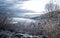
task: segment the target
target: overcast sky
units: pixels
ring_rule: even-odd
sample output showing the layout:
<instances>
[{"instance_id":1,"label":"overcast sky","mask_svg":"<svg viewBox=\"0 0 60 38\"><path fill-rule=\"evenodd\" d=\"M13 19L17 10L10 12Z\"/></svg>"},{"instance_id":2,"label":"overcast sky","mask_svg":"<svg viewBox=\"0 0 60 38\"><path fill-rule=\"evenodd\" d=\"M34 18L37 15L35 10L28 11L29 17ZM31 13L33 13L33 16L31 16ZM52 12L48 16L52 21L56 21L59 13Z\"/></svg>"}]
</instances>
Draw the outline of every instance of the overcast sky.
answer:
<instances>
[{"instance_id":1,"label":"overcast sky","mask_svg":"<svg viewBox=\"0 0 60 38\"><path fill-rule=\"evenodd\" d=\"M45 8L45 4L49 2L51 0L0 0L0 5L6 6L11 12L12 13L17 16L24 17L35 17L40 15L41 14L45 14L42 12L46 10L43 9ZM57 2L59 2L58 0ZM5 3L2 3L3 2Z\"/></svg>"}]
</instances>

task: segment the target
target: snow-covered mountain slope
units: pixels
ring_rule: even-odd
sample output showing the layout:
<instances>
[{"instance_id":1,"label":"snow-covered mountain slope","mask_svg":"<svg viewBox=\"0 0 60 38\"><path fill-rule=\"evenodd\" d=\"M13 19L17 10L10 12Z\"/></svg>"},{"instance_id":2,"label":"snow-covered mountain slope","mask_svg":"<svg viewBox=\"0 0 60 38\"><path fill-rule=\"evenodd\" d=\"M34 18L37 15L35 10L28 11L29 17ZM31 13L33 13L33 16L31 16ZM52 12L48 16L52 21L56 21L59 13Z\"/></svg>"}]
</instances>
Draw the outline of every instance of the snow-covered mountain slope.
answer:
<instances>
[{"instance_id":1,"label":"snow-covered mountain slope","mask_svg":"<svg viewBox=\"0 0 60 38\"><path fill-rule=\"evenodd\" d=\"M24 18L12 18L12 23L19 23L17 22L22 23L26 23L37 22L35 20Z\"/></svg>"}]
</instances>

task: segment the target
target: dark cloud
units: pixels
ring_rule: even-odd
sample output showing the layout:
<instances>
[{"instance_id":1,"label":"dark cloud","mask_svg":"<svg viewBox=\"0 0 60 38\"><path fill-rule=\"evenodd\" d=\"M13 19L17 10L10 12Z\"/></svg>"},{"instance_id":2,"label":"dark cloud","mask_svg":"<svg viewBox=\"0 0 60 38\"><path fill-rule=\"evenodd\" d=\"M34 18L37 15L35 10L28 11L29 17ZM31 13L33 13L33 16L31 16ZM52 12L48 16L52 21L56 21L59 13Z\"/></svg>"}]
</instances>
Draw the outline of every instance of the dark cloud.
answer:
<instances>
[{"instance_id":1,"label":"dark cloud","mask_svg":"<svg viewBox=\"0 0 60 38\"><path fill-rule=\"evenodd\" d=\"M10 9L11 12L18 13L34 13L36 12L24 9Z\"/></svg>"},{"instance_id":2,"label":"dark cloud","mask_svg":"<svg viewBox=\"0 0 60 38\"><path fill-rule=\"evenodd\" d=\"M16 4L21 4L25 1L29 1L27 0L9 0L11 1L7 0L9 1L5 0L0 0L0 11L4 11L4 7L5 8L15 13L18 12L22 13L26 12L30 12L29 11L21 9L15 9L13 6Z\"/></svg>"},{"instance_id":3,"label":"dark cloud","mask_svg":"<svg viewBox=\"0 0 60 38\"><path fill-rule=\"evenodd\" d=\"M4 0L0 0L0 12L2 12L6 10L4 9L8 9L8 13L9 12L13 15L11 16L20 17L18 16L23 17L21 16L25 17L24 16L23 14L28 13L36 13L34 11L23 9L21 9L21 7L14 8L15 4L19 4L19 5L23 3L25 1L29 1L27 0L9 0L11 1Z\"/></svg>"}]
</instances>

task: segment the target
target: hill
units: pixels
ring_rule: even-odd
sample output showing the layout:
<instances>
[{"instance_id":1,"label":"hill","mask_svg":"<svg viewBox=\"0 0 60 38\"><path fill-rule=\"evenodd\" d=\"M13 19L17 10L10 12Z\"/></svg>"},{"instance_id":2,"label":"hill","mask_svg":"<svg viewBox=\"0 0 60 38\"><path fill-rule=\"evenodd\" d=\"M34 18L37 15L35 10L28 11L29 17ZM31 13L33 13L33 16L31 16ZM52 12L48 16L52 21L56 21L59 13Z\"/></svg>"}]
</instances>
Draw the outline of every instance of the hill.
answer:
<instances>
[{"instance_id":1,"label":"hill","mask_svg":"<svg viewBox=\"0 0 60 38\"><path fill-rule=\"evenodd\" d=\"M49 12L43 15L41 21L40 19L39 25L42 27L40 29L42 30L40 30L46 37L51 38L60 38L60 10L56 10L56 11Z\"/></svg>"}]
</instances>

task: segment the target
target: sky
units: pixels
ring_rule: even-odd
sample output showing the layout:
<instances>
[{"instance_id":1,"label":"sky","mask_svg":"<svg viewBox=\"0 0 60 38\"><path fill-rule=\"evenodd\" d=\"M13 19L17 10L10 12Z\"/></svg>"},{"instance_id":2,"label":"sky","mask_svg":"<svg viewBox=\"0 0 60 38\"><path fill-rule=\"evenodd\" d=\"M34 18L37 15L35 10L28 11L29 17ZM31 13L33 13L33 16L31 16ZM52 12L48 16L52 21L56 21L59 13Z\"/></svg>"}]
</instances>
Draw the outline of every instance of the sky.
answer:
<instances>
[{"instance_id":1,"label":"sky","mask_svg":"<svg viewBox=\"0 0 60 38\"><path fill-rule=\"evenodd\" d=\"M45 13L42 11L45 11L44 7L45 9L45 4L49 2L51 0L0 0L0 6L6 6L7 8L7 10L8 8L10 12L16 16L23 17L34 17L38 16ZM58 1L57 0L57 2L58 2Z\"/></svg>"}]
</instances>

